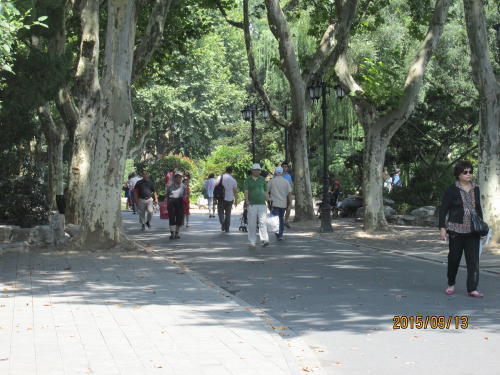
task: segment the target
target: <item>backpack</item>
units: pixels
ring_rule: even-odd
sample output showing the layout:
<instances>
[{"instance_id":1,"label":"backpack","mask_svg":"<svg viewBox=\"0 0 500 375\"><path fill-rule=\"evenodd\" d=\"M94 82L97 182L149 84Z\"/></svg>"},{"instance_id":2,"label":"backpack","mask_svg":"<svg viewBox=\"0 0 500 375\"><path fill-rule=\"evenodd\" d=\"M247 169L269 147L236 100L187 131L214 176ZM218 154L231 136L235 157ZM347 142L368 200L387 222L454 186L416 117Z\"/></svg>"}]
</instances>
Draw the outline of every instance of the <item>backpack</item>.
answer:
<instances>
[{"instance_id":1,"label":"backpack","mask_svg":"<svg viewBox=\"0 0 500 375\"><path fill-rule=\"evenodd\" d=\"M219 201L223 201L225 196L225 189L222 182L223 182L223 176L221 176L220 182L215 186L213 196L214 194L214 199L218 200Z\"/></svg>"}]
</instances>

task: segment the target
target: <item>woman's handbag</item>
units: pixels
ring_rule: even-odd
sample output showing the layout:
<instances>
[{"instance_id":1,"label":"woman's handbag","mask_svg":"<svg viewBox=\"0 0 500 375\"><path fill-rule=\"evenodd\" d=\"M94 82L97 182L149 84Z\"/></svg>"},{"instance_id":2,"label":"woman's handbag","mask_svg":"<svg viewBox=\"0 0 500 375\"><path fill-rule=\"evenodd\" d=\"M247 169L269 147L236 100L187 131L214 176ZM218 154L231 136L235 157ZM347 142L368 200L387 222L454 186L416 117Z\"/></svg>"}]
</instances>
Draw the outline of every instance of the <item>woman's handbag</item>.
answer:
<instances>
[{"instance_id":1,"label":"woman's handbag","mask_svg":"<svg viewBox=\"0 0 500 375\"><path fill-rule=\"evenodd\" d=\"M473 207L472 202L468 199L464 199L465 202L471 214L471 232L480 236L481 237L487 236L489 231L489 227L487 223L482 220L477 214L475 209Z\"/></svg>"},{"instance_id":2,"label":"woman's handbag","mask_svg":"<svg viewBox=\"0 0 500 375\"><path fill-rule=\"evenodd\" d=\"M476 213L471 213L471 229L472 233L474 233L480 235L480 237L483 237L487 235L489 231L489 227L487 223L482 220Z\"/></svg>"}]
</instances>

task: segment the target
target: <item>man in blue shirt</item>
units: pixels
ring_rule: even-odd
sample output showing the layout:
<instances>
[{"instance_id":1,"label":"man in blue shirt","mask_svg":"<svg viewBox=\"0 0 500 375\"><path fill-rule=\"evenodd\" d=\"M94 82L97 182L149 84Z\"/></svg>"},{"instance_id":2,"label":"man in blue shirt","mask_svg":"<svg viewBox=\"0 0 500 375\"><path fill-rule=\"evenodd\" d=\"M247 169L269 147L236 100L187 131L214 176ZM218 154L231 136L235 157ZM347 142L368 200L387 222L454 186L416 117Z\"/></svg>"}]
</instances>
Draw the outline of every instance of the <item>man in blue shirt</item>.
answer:
<instances>
[{"instance_id":1,"label":"man in blue shirt","mask_svg":"<svg viewBox=\"0 0 500 375\"><path fill-rule=\"evenodd\" d=\"M292 192L293 190L293 181L292 177L288 171L289 171L288 162L284 161L281 166L282 166L283 170L283 178L289 182L292 187ZM289 219L291 211L291 204L287 206L287 207L285 215L285 224L284 224L287 228L291 228L291 227L289 223Z\"/></svg>"}]
</instances>

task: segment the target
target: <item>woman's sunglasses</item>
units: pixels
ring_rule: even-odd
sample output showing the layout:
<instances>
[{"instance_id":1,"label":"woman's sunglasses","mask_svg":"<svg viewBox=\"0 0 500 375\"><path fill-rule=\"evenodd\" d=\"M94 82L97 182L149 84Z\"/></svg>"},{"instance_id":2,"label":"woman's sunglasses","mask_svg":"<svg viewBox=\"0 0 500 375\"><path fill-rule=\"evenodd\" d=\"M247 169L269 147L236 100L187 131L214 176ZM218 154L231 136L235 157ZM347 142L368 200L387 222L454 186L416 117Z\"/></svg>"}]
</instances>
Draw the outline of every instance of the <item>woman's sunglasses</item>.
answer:
<instances>
[{"instance_id":1,"label":"woman's sunglasses","mask_svg":"<svg viewBox=\"0 0 500 375\"><path fill-rule=\"evenodd\" d=\"M461 173L464 175L468 175L468 174L472 175L473 174L473 170L465 170Z\"/></svg>"}]
</instances>

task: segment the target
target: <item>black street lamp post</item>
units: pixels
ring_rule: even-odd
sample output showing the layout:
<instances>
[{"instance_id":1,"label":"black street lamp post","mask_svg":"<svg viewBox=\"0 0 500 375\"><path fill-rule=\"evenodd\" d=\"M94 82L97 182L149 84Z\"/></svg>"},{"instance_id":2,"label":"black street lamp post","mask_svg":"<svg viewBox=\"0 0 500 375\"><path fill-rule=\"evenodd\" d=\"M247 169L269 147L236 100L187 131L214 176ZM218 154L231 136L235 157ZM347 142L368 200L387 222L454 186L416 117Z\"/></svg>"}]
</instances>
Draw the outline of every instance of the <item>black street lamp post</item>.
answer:
<instances>
[{"instance_id":1,"label":"black street lamp post","mask_svg":"<svg viewBox=\"0 0 500 375\"><path fill-rule=\"evenodd\" d=\"M318 100L321 96L322 100L321 106L322 112L322 122L323 152L323 199L321 207L321 232L332 232L332 225L331 212L332 208L330 204L328 191L329 187L328 158L327 120L327 104L326 100L327 90L327 86L325 82L315 81L308 89L311 100ZM335 90L337 97L342 98L344 93L341 87L337 86Z\"/></svg>"},{"instance_id":2,"label":"black street lamp post","mask_svg":"<svg viewBox=\"0 0 500 375\"><path fill-rule=\"evenodd\" d=\"M244 121L251 121L251 138L252 162L256 164L256 127L255 120L257 108L257 105L253 104L249 104L241 111ZM261 117L266 119L269 117L269 113L265 107L261 109Z\"/></svg>"}]
</instances>

